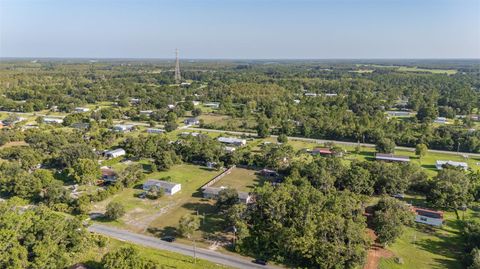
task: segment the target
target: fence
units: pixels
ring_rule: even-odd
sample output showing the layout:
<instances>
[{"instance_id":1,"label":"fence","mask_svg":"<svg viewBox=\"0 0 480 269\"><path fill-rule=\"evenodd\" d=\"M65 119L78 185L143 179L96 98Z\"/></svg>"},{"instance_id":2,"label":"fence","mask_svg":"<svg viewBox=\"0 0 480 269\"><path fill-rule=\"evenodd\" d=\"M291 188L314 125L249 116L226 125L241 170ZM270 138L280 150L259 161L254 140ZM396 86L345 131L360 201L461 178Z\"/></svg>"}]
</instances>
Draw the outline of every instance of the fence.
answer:
<instances>
[{"instance_id":1,"label":"fence","mask_svg":"<svg viewBox=\"0 0 480 269\"><path fill-rule=\"evenodd\" d=\"M236 167L234 164L233 166L229 168L223 172L212 179L200 188L203 189L209 187L217 182L225 176L231 173L231 171Z\"/></svg>"}]
</instances>

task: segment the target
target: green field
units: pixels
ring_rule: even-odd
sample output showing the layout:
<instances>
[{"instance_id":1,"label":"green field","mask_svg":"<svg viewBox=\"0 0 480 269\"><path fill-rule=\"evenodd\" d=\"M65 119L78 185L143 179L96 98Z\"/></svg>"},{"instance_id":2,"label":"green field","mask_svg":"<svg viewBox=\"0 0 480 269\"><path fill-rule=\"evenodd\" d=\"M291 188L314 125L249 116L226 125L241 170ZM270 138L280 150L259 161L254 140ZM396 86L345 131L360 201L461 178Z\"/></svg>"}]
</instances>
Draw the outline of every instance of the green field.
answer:
<instances>
[{"instance_id":1,"label":"green field","mask_svg":"<svg viewBox=\"0 0 480 269\"><path fill-rule=\"evenodd\" d=\"M426 72L434 74L443 74L452 75L457 73L457 70L449 69L426 69L415 67L400 66L397 70L401 72Z\"/></svg>"},{"instance_id":2,"label":"green field","mask_svg":"<svg viewBox=\"0 0 480 269\"><path fill-rule=\"evenodd\" d=\"M137 186L137 188L127 188L110 198L94 205L94 211L98 212L102 212L110 201L118 202L124 205L127 211L126 215L119 220L113 222L109 222L108 224L124 228L136 232L147 232L149 228L162 229L165 227L176 227L181 216L194 211L192 205L198 203L200 199L199 188L215 176L220 173L219 171L211 170L198 166L186 164L181 164L173 167L167 171L158 172L147 174L146 179L158 179L168 177L171 182L181 183L182 187L181 191L171 196L165 195L159 199L155 200L137 198L137 196L142 193L141 186Z\"/></svg>"},{"instance_id":3,"label":"green field","mask_svg":"<svg viewBox=\"0 0 480 269\"><path fill-rule=\"evenodd\" d=\"M221 187L221 186L233 188L239 191L243 191L248 192L253 191L254 187L261 182L261 178L256 175L256 170L235 167L237 168L232 169L231 173L227 175L217 182L211 186L214 187Z\"/></svg>"}]
</instances>

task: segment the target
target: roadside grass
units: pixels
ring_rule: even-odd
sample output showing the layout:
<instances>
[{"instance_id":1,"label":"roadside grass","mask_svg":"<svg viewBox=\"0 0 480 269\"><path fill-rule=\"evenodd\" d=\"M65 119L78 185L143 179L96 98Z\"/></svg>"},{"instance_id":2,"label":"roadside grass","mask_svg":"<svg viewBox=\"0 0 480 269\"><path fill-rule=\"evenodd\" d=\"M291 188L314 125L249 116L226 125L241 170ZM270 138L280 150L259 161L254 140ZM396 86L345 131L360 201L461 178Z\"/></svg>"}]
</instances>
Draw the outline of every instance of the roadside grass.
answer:
<instances>
[{"instance_id":1,"label":"roadside grass","mask_svg":"<svg viewBox=\"0 0 480 269\"><path fill-rule=\"evenodd\" d=\"M214 184L213 183L212 187L221 187L221 186L233 188L239 191L247 191L245 192L253 191L256 185L261 184L263 182L260 176L257 175L255 170L235 167L230 173Z\"/></svg>"},{"instance_id":2,"label":"roadside grass","mask_svg":"<svg viewBox=\"0 0 480 269\"><path fill-rule=\"evenodd\" d=\"M101 269L101 260L104 255L109 252L123 247L132 246L139 250L141 256L152 261L161 268L195 269L212 268L212 269L231 268L226 266L217 264L197 258L195 264L193 257L188 256L164 250L161 250L134 244L118 240L112 238L108 238L108 242L106 246L101 248L99 247L93 247L88 251L75 259L78 262L85 264L88 268L95 269Z\"/></svg>"}]
</instances>

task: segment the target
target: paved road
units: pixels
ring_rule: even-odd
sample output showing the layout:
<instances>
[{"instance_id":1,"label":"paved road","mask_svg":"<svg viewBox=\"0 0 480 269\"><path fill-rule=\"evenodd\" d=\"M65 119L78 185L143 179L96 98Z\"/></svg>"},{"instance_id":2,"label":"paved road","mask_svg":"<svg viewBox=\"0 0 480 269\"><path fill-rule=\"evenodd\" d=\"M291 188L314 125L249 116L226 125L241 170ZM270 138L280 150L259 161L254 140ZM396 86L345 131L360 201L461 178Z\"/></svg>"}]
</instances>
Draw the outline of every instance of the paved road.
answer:
<instances>
[{"instance_id":1,"label":"paved road","mask_svg":"<svg viewBox=\"0 0 480 269\"><path fill-rule=\"evenodd\" d=\"M154 248L174 252L193 257L194 255L192 246L176 243L172 243L166 242L154 237L143 235L120 229L98 224L93 224L87 229L91 232L98 233L121 240ZM203 259L215 263L241 269L258 268L267 268L271 269L280 268L271 265L263 266L252 263L249 259L224 254L201 248L197 248L196 253L197 258Z\"/></svg>"},{"instance_id":2,"label":"paved road","mask_svg":"<svg viewBox=\"0 0 480 269\"><path fill-rule=\"evenodd\" d=\"M289 140L309 142L323 144L321 143L331 142L340 145L351 146L355 146L359 145L363 147L369 147L374 148L376 144L350 142L333 140L318 139L299 137L288 137ZM230 131L211 129L189 127L184 129L196 131L201 131L223 133L227 133L237 135L243 135L255 137L258 135L255 133L246 132ZM472 157L480 157L479 153L456 152L452 151L438 150L429 149L428 152L439 153L457 155L464 155ZM401 150L411 151L415 151L415 148L397 146L396 149ZM276 135L272 135L273 139L278 137Z\"/></svg>"}]
</instances>

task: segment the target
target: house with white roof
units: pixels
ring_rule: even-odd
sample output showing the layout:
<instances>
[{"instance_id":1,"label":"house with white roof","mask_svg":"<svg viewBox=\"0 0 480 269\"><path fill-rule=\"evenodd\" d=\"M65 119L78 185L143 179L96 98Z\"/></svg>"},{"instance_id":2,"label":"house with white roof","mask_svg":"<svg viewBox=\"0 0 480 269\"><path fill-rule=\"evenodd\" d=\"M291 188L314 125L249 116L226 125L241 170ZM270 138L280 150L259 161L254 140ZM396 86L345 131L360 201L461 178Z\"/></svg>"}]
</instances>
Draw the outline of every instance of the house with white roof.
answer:
<instances>
[{"instance_id":1,"label":"house with white roof","mask_svg":"<svg viewBox=\"0 0 480 269\"><path fill-rule=\"evenodd\" d=\"M459 162L453 161L447 160L449 161L443 160L437 160L436 163L436 167L438 170L442 170L444 167L448 165L449 166L458 167L463 169L466 170L468 169L468 164L464 162Z\"/></svg>"},{"instance_id":2,"label":"house with white roof","mask_svg":"<svg viewBox=\"0 0 480 269\"><path fill-rule=\"evenodd\" d=\"M125 150L121 148L118 148L113 150L107 151L104 153L105 157L110 158L115 158L126 155L126 154Z\"/></svg>"},{"instance_id":3,"label":"house with white roof","mask_svg":"<svg viewBox=\"0 0 480 269\"><path fill-rule=\"evenodd\" d=\"M78 113L82 113L90 111L90 109L85 107L77 107L73 110Z\"/></svg>"},{"instance_id":4,"label":"house with white roof","mask_svg":"<svg viewBox=\"0 0 480 269\"><path fill-rule=\"evenodd\" d=\"M118 125L114 125L112 129L113 129L113 131L119 132L123 132L123 133L132 131L134 127L133 125L123 124L116 124Z\"/></svg>"},{"instance_id":5,"label":"house with white roof","mask_svg":"<svg viewBox=\"0 0 480 269\"><path fill-rule=\"evenodd\" d=\"M147 133L151 133L158 134L164 133L165 131L164 129L154 128L147 128Z\"/></svg>"},{"instance_id":6,"label":"house with white roof","mask_svg":"<svg viewBox=\"0 0 480 269\"><path fill-rule=\"evenodd\" d=\"M57 124L61 124L63 123L63 119L61 118L57 118L45 117L44 119L43 117L43 122L45 123L52 124L50 123Z\"/></svg>"},{"instance_id":7,"label":"house with white roof","mask_svg":"<svg viewBox=\"0 0 480 269\"><path fill-rule=\"evenodd\" d=\"M204 198L209 199L217 199L219 195L220 191L221 191L227 188L222 186L223 187L206 187L202 188L202 193ZM240 202L247 204L252 202L252 196L247 192L238 192L238 197Z\"/></svg>"},{"instance_id":8,"label":"house with white roof","mask_svg":"<svg viewBox=\"0 0 480 269\"><path fill-rule=\"evenodd\" d=\"M240 146L246 145L246 141L245 139L241 139L230 137L220 137L219 136L218 141L222 143L231 145Z\"/></svg>"},{"instance_id":9,"label":"house with white roof","mask_svg":"<svg viewBox=\"0 0 480 269\"><path fill-rule=\"evenodd\" d=\"M436 123L442 124L446 124L447 122L447 118L443 117L438 117L433 121Z\"/></svg>"},{"instance_id":10,"label":"house with white roof","mask_svg":"<svg viewBox=\"0 0 480 269\"><path fill-rule=\"evenodd\" d=\"M168 195L172 195L180 191L181 189L181 185L182 184L165 181L153 179L148 179L143 185L143 190L146 191L150 190L151 188L155 186L160 189L161 189Z\"/></svg>"}]
</instances>

